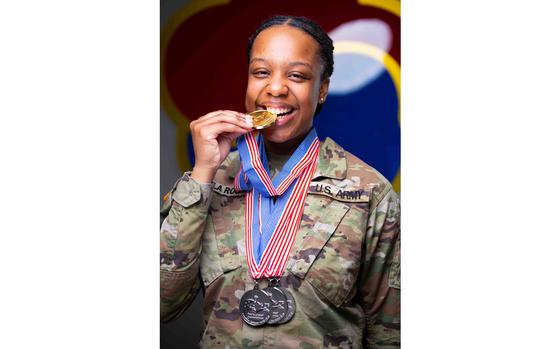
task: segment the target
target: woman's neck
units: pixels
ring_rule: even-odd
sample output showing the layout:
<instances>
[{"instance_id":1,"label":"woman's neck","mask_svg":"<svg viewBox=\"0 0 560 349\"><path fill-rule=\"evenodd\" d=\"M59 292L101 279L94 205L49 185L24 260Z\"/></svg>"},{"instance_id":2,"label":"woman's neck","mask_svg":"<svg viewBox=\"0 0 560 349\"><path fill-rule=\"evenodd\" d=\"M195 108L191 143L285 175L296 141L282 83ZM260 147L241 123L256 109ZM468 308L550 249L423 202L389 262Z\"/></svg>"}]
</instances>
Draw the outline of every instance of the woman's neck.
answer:
<instances>
[{"instance_id":1,"label":"woman's neck","mask_svg":"<svg viewBox=\"0 0 560 349\"><path fill-rule=\"evenodd\" d=\"M267 153L268 154L287 155L291 155L297 148L303 140L308 135L306 133L302 135L288 141L281 143L276 143L269 141L265 139L265 145Z\"/></svg>"}]
</instances>

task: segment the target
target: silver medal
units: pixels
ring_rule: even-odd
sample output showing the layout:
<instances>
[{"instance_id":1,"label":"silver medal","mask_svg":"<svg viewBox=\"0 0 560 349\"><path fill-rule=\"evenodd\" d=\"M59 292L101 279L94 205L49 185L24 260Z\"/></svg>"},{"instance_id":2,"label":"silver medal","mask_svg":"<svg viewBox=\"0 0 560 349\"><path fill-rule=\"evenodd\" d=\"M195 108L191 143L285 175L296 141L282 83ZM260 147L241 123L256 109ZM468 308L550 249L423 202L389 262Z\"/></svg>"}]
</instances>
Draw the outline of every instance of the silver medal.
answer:
<instances>
[{"instance_id":1,"label":"silver medal","mask_svg":"<svg viewBox=\"0 0 560 349\"><path fill-rule=\"evenodd\" d=\"M287 299L283 292L279 287L275 286L270 286L262 290L271 298L270 315L267 324L275 324L281 321L286 315L288 310L287 303Z\"/></svg>"},{"instance_id":2,"label":"silver medal","mask_svg":"<svg viewBox=\"0 0 560 349\"><path fill-rule=\"evenodd\" d=\"M286 297L287 301L286 303L287 307L286 315L285 315L283 319L276 323L278 324L282 324L286 323L292 319L295 313L296 309L296 303L294 298L290 291L284 288L281 288L281 289Z\"/></svg>"},{"instance_id":3,"label":"silver medal","mask_svg":"<svg viewBox=\"0 0 560 349\"><path fill-rule=\"evenodd\" d=\"M267 323L271 316L271 299L268 294L259 289L257 284L254 289L245 292L242 297L240 303L240 310L243 320L248 324L252 326L261 326Z\"/></svg>"}]
</instances>

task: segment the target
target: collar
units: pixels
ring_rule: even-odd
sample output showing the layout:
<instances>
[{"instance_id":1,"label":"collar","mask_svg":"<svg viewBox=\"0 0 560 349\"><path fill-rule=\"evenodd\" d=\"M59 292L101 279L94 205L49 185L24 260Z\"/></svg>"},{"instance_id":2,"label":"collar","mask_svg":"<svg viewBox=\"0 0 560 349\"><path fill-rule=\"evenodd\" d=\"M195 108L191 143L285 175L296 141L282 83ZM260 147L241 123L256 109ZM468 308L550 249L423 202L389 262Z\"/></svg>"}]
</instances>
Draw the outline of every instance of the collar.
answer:
<instances>
[{"instance_id":1,"label":"collar","mask_svg":"<svg viewBox=\"0 0 560 349\"><path fill-rule=\"evenodd\" d=\"M320 149L318 162L312 180L316 179L320 177L324 177L341 180L346 179L347 165L345 153L342 147L335 142L331 138L327 137L322 143Z\"/></svg>"},{"instance_id":2,"label":"collar","mask_svg":"<svg viewBox=\"0 0 560 349\"><path fill-rule=\"evenodd\" d=\"M322 177L332 178L333 179L342 180L346 178L347 166L345 153L343 148L335 142L331 138L327 137L321 144L318 161L312 180ZM240 166L239 153L236 152L229 164L226 167L226 172L229 178L234 178L238 171Z\"/></svg>"}]
</instances>

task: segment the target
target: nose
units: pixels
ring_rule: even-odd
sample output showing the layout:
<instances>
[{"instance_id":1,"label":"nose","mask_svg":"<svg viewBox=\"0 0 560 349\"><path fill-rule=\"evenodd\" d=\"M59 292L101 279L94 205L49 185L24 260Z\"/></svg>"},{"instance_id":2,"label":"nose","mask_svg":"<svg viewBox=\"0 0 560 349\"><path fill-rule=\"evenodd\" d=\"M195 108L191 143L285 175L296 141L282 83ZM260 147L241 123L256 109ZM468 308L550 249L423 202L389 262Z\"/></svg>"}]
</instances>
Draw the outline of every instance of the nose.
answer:
<instances>
[{"instance_id":1,"label":"nose","mask_svg":"<svg viewBox=\"0 0 560 349\"><path fill-rule=\"evenodd\" d=\"M279 76L279 74L275 74L277 75L271 77L267 86L267 93L272 96L275 97L286 96L288 93L288 87L282 76Z\"/></svg>"}]
</instances>

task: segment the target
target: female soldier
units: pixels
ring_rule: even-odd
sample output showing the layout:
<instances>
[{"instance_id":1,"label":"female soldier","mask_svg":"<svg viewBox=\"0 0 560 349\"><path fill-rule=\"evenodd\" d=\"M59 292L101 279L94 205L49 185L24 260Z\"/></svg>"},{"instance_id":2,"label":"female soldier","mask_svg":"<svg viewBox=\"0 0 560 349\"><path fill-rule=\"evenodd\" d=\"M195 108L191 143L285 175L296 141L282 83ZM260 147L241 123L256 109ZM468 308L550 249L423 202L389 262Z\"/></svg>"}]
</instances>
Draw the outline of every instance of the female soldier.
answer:
<instances>
[{"instance_id":1,"label":"female soldier","mask_svg":"<svg viewBox=\"0 0 560 349\"><path fill-rule=\"evenodd\" d=\"M254 130L253 119L244 113L228 110L214 111L192 122L191 129L196 160L192 173L187 173L177 181L162 209L163 223L161 229L161 317L165 322L178 316L191 302L201 287L204 295L204 322L201 346L205 348L276 348L359 347L394 348L400 346L400 257L399 200L388 181L374 169L344 150L329 138L320 143L312 126L313 120L325 101L333 68L333 42L315 22L303 17L276 16L262 23L249 40L248 49L249 68L245 105L247 111L268 110L278 116L273 125L260 131ZM230 143L238 138L238 151L230 152Z\"/></svg>"}]
</instances>

